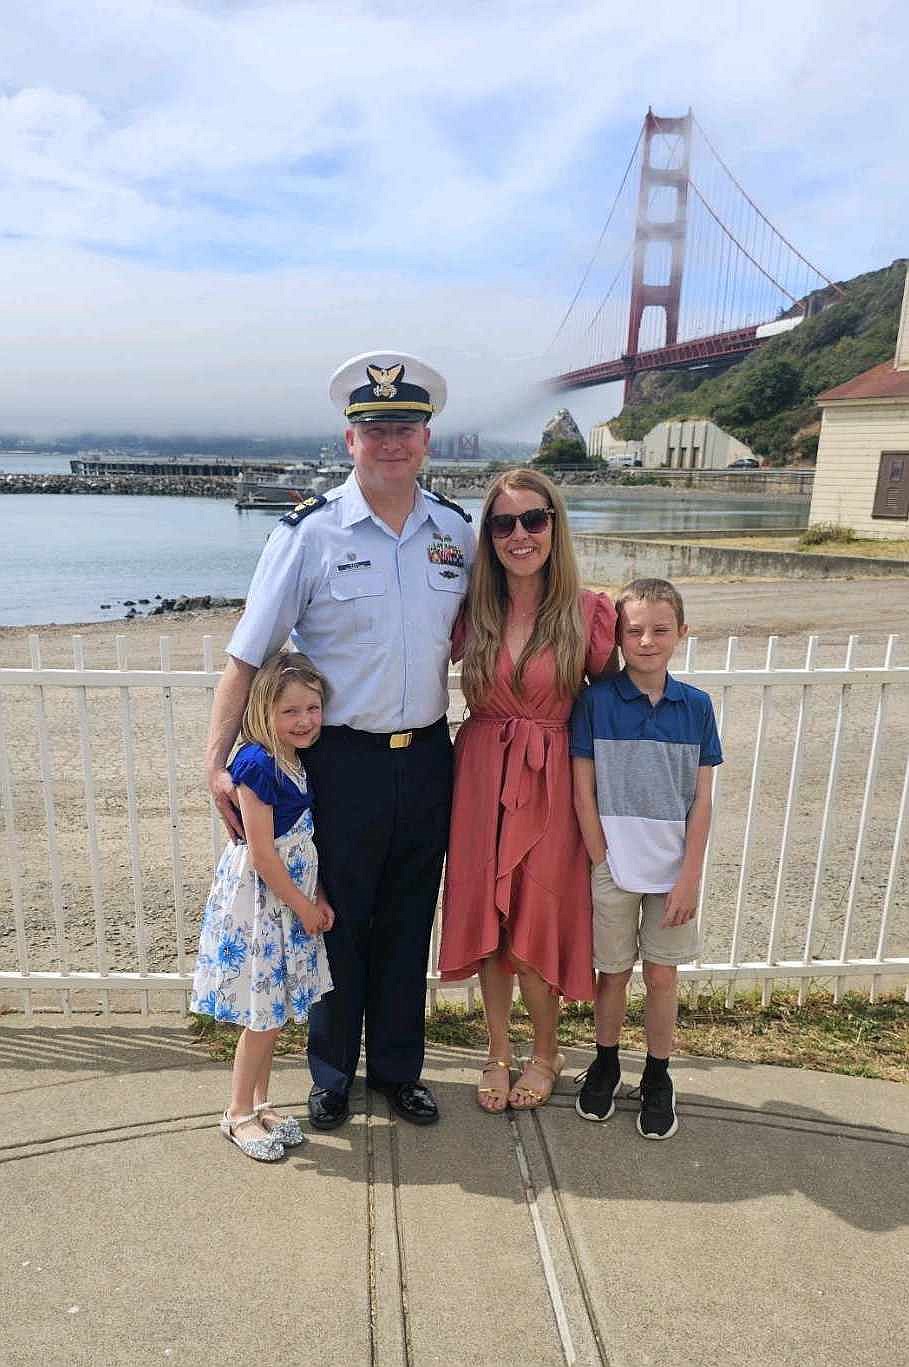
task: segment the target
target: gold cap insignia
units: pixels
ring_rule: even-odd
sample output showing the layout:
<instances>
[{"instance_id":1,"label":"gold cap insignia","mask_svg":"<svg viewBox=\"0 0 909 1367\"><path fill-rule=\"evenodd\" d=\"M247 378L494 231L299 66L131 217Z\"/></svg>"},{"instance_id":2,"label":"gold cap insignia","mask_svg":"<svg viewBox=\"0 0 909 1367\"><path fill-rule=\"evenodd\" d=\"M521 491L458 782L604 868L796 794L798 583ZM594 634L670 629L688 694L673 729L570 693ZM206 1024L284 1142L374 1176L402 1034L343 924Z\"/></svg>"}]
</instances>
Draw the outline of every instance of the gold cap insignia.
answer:
<instances>
[{"instance_id":1,"label":"gold cap insignia","mask_svg":"<svg viewBox=\"0 0 909 1367\"><path fill-rule=\"evenodd\" d=\"M403 362L386 370L376 366L367 366L367 372L374 385L373 392L376 398L392 399L396 397L397 391L394 382L400 378L404 368Z\"/></svg>"}]
</instances>

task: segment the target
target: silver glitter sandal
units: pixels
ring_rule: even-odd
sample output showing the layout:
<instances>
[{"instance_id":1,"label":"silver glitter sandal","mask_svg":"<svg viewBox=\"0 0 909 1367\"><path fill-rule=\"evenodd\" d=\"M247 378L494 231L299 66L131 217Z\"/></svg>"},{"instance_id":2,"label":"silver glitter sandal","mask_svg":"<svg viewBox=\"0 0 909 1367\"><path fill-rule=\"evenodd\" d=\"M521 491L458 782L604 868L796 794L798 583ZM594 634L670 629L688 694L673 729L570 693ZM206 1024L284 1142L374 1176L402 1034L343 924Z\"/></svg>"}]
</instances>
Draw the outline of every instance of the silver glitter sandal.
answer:
<instances>
[{"instance_id":1,"label":"silver glitter sandal","mask_svg":"<svg viewBox=\"0 0 909 1367\"><path fill-rule=\"evenodd\" d=\"M305 1142L305 1136L296 1118L292 1116L285 1116L277 1123L269 1126L264 1120L260 1122L268 1131L270 1136L276 1139L286 1147L295 1147ZM264 1111L269 1109L273 1110L277 1109L267 1100L254 1106L254 1112L257 1117Z\"/></svg>"},{"instance_id":2,"label":"silver glitter sandal","mask_svg":"<svg viewBox=\"0 0 909 1367\"><path fill-rule=\"evenodd\" d=\"M259 1162L272 1162L281 1159L284 1154L284 1146L274 1134L270 1133L267 1138L243 1139L236 1136L233 1132L234 1127L257 1119L256 1114L234 1117L233 1120L225 1110L219 1125L221 1134L240 1149L247 1156Z\"/></svg>"}]
</instances>

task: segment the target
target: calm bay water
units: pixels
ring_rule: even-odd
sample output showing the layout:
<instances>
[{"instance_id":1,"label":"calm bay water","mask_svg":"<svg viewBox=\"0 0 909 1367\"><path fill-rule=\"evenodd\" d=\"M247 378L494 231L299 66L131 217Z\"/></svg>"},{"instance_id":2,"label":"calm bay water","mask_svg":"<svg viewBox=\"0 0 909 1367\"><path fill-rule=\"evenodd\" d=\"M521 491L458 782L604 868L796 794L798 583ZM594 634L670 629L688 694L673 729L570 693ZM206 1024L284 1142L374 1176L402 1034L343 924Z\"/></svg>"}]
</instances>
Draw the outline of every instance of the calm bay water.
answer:
<instances>
[{"instance_id":1,"label":"calm bay water","mask_svg":"<svg viewBox=\"0 0 909 1367\"><path fill-rule=\"evenodd\" d=\"M22 474L41 473L71 474L70 457L50 452L38 452L22 455L0 451L0 471L7 473L18 473Z\"/></svg>"},{"instance_id":2,"label":"calm bay water","mask_svg":"<svg viewBox=\"0 0 909 1367\"><path fill-rule=\"evenodd\" d=\"M125 616L124 600L189 595L243 596L263 544L278 515L273 512L238 512L231 500L145 496L21 494L0 497L4 552L0 566L0 626L97 621ZM805 521L804 505L744 497L724 499L690 496L683 502L668 492L637 499L573 500L569 507L570 522L577 531L636 529L650 530L793 526ZM68 460L56 456L5 457L0 452L0 470L68 471ZM477 500L464 500L475 515L481 506Z\"/></svg>"}]
</instances>

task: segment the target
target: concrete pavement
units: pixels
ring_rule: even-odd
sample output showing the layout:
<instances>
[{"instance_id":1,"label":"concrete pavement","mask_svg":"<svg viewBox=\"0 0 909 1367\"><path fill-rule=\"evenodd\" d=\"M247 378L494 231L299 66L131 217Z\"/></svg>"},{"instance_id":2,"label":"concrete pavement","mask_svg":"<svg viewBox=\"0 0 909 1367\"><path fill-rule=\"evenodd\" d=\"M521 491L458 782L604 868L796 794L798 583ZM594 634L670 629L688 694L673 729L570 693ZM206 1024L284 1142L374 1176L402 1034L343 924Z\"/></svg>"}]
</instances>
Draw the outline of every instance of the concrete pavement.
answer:
<instances>
[{"instance_id":1,"label":"concrete pavement","mask_svg":"<svg viewBox=\"0 0 909 1367\"><path fill-rule=\"evenodd\" d=\"M435 1047L426 1070L444 1113L441 1125L422 1130L390 1118L385 1100L358 1085L353 1122L332 1134L315 1135L278 1165L255 1165L221 1139L215 1127L226 1097L227 1066L211 1063L176 1017L4 1017L0 1021L0 1208L3 1218L0 1357L3 1367L99 1367L159 1363L309 1363L402 1367L577 1363L581 1367L707 1367L764 1363L864 1367L904 1360L907 1340L906 1275L909 1264L909 1088L884 1082L700 1059L676 1060L680 1131L668 1143L645 1142L634 1132L635 1103L621 1100L614 1118L598 1127L575 1116L570 1076L587 1058L575 1050L551 1105L533 1114L486 1117L472 1099L478 1059L472 1051ZM272 1096L304 1116L309 1080L302 1060L277 1060ZM642 1060L624 1055L624 1083L636 1083Z\"/></svg>"}]
</instances>

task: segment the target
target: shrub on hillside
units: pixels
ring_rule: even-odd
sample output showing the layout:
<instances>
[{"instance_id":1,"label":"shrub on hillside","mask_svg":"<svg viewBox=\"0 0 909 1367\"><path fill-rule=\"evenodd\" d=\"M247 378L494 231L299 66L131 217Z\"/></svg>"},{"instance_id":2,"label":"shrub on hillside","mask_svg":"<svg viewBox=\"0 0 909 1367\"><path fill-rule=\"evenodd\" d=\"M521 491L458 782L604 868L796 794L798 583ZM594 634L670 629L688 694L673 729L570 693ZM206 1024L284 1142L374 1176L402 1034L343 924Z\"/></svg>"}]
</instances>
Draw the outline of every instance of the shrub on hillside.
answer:
<instances>
[{"instance_id":1,"label":"shrub on hillside","mask_svg":"<svg viewBox=\"0 0 909 1367\"><path fill-rule=\"evenodd\" d=\"M811 433L802 433L798 438L795 444L798 455L803 459L812 461L816 461L819 442L819 431Z\"/></svg>"},{"instance_id":2,"label":"shrub on hillside","mask_svg":"<svg viewBox=\"0 0 909 1367\"><path fill-rule=\"evenodd\" d=\"M785 410L744 426L734 433L750 447L755 454L774 461L785 461L791 454L793 437L811 416L811 409L798 408Z\"/></svg>"},{"instance_id":3,"label":"shrub on hillside","mask_svg":"<svg viewBox=\"0 0 909 1367\"><path fill-rule=\"evenodd\" d=\"M720 426L731 428L758 421L775 415L800 397L802 378L799 369L787 359L771 357L761 358L747 369L743 367L738 392L724 402L720 402L714 409L714 419Z\"/></svg>"},{"instance_id":4,"label":"shrub on hillside","mask_svg":"<svg viewBox=\"0 0 909 1367\"><path fill-rule=\"evenodd\" d=\"M809 343L814 350L834 343L846 336L854 336L859 329L862 320L861 311L857 303L845 301L826 310L814 319L807 320L802 326L806 331L806 336L800 340L804 343Z\"/></svg>"},{"instance_id":5,"label":"shrub on hillside","mask_svg":"<svg viewBox=\"0 0 909 1367\"><path fill-rule=\"evenodd\" d=\"M587 453L583 441L567 437L557 437L533 460L532 465L539 467L549 467L584 465L588 463Z\"/></svg>"}]
</instances>

